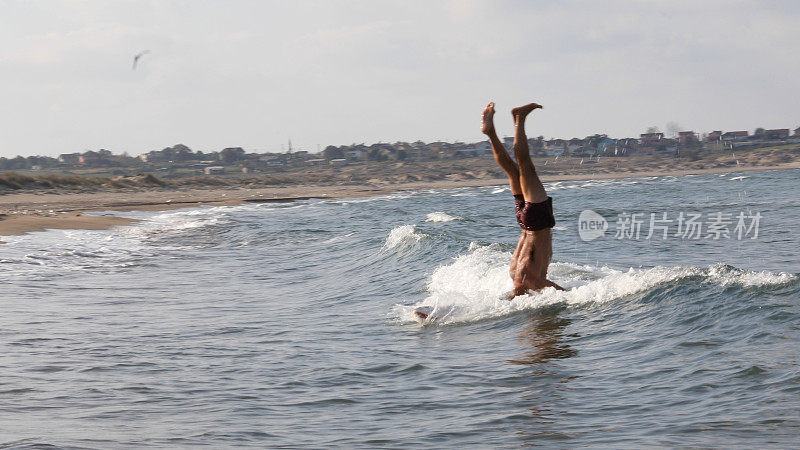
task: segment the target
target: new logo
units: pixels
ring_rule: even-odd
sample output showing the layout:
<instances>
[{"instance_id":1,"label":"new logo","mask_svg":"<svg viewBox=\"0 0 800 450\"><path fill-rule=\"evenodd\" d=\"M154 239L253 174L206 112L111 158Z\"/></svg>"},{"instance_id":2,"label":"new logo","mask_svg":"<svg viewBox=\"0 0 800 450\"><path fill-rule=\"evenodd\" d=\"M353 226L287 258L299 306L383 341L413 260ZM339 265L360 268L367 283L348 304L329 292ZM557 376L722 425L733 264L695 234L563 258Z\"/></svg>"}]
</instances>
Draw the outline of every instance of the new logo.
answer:
<instances>
[{"instance_id":1,"label":"new logo","mask_svg":"<svg viewBox=\"0 0 800 450\"><path fill-rule=\"evenodd\" d=\"M599 214L591 210L585 210L580 213L578 223L578 227L580 238L584 241L591 241L604 235L609 226L605 218Z\"/></svg>"}]
</instances>

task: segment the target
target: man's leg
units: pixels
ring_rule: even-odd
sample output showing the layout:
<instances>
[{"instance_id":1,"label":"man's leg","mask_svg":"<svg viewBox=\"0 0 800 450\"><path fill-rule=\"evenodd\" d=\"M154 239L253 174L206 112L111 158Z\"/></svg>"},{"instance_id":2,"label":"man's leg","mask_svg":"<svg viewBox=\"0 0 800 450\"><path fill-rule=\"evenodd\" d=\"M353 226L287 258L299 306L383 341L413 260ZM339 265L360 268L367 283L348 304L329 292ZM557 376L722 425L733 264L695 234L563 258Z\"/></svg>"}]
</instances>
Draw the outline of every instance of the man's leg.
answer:
<instances>
[{"instance_id":1,"label":"man's leg","mask_svg":"<svg viewBox=\"0 0 800 450\"><path fill-rule=\"evenodd\" d=\"M514 119L515 129L514 150L520 174L519 179L522 194L527 202L537 203L547 200L547 195L543 186L536 172L529 153L529 147L525 129L525 121L528 114L536 109L541 108L538 104L532 103L524 106L512 109L512 115Z\"/></svg>"},{"instance_id":2,"label":"man's leg","mask_svg":"<svg viewBox=\"0 0 800 450\"><path fill-rule=\"evenodd\" d=\"M488 136L494 155L496 161L508 176L512 195L518 195L522 193L519 170L515 162L509 156L505 148L496 133L493 122L494 108L494 103L489 103L483 112L482 119L482 132Z\"/></svg>"}]
</instances>

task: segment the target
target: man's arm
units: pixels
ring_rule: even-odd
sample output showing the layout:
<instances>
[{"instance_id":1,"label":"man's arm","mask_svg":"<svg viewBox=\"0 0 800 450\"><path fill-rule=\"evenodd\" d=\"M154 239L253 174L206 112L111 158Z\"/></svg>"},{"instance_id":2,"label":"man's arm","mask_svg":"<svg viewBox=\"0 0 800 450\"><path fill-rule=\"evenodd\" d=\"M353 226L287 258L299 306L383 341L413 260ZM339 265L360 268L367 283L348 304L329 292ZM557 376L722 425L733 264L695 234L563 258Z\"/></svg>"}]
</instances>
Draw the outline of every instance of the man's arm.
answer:
<instances>
[{"instance_id":1,"label":"man's arm","mask_svg":"<svg viewBox=\"0 0 800 450\"><path fill-rule=\"evenodd\" d=\"M516 286L509 294L506 298L506 300L511 300L520 295L524 295L528 292L528 288L524 286ZM566 291L566 289L551 281L545 279L541 284L539 288L530 288L537 292L544 288L549 287L553 287L557 290Z\"/></svg>"},{"instance_id":2,"label":"man's arm","mask_svg":"<svg viewBox=\"0 0 800 450\"><path fill-rule=\"evenodd\" d=\"M522 285L517 285L506 298L506 300L510 300L509 301L518 296L524 295L528 292L528 288L526 286Z\"/></svg>"},{"instance_id":3,"label":"man's arm","mask_svg":"<svg viewBox=\"0 0 800 450\"><path fill-rule=\"evenodd\" d=\"M545 287L553 287L557 290L566 291L564 288L549 280L545 279L544 282Z\"/></svg>"}]
</instances>

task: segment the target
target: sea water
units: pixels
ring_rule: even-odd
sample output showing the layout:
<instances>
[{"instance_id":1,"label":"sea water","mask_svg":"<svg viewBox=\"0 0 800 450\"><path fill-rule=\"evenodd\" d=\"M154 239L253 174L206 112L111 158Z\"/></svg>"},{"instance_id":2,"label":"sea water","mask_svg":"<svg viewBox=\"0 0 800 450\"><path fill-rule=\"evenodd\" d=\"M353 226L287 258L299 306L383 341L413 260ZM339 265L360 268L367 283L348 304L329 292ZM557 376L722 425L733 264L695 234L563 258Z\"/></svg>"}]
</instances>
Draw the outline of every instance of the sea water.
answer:
<instances>
[{"instance_id":1,"label":"sea water","mask_svg":"<svg viewBox=\"0 0 800 450\"><path fill-rule=\"evenodd\" d=\"M142 222L105 231L55 230L7 238L0 252L0 444L23 448L261 447L551 447L730 446L791 447L800 443L800 202L795 171L548 183L557 221L550 277L568 291L548 290L509 301L508 261L520 235L513 214L513 200L507 186L407 192L378 197L124 213ZM606 234L584 241L578 218L587 209L607 220ZM701 233L687 235L679 214L700 216ZM413 308L431 307L434 318L421 326L413 320ZM719 213L727 223L728 237L708 232ZM652 218L669 220L665 237L661 227L648 237ZM740 212L750 228L735 230Z\"/></svg>"}]
</instances>

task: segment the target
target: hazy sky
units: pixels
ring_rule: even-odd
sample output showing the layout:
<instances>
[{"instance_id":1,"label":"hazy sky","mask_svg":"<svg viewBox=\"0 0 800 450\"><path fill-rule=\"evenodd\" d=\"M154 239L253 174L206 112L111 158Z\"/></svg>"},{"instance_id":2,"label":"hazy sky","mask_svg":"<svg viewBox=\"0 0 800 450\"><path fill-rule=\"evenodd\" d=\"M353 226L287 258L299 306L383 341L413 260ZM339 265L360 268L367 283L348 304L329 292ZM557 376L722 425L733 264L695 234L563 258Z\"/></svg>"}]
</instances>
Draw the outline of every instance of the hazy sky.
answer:
<instances>
[{"instance_id":1,"label":"hazy sky","mask_svg":"<svg viewBox=\"0 0 800 450\"><path fill-rule=\"evenodd\" d=\"M601 131L616 137L636 136L650 125L666 129L668 121L696 131L800 127L800 1L675 0L667 1L212 1L58 1L0 0L0 156L67 153L102 148L134 155L180 143L205 152L238 145L249 151L280 151L290 137L295 147L315 152L318 146L419 140L479 141L479 112L490 99L497 103L499 133L512 133L509 108L535 100L546 106L527 125L530 136L581 137ZM134 72L131 67L134 54L149 49Z\"/></svg>"}]
</instances>

